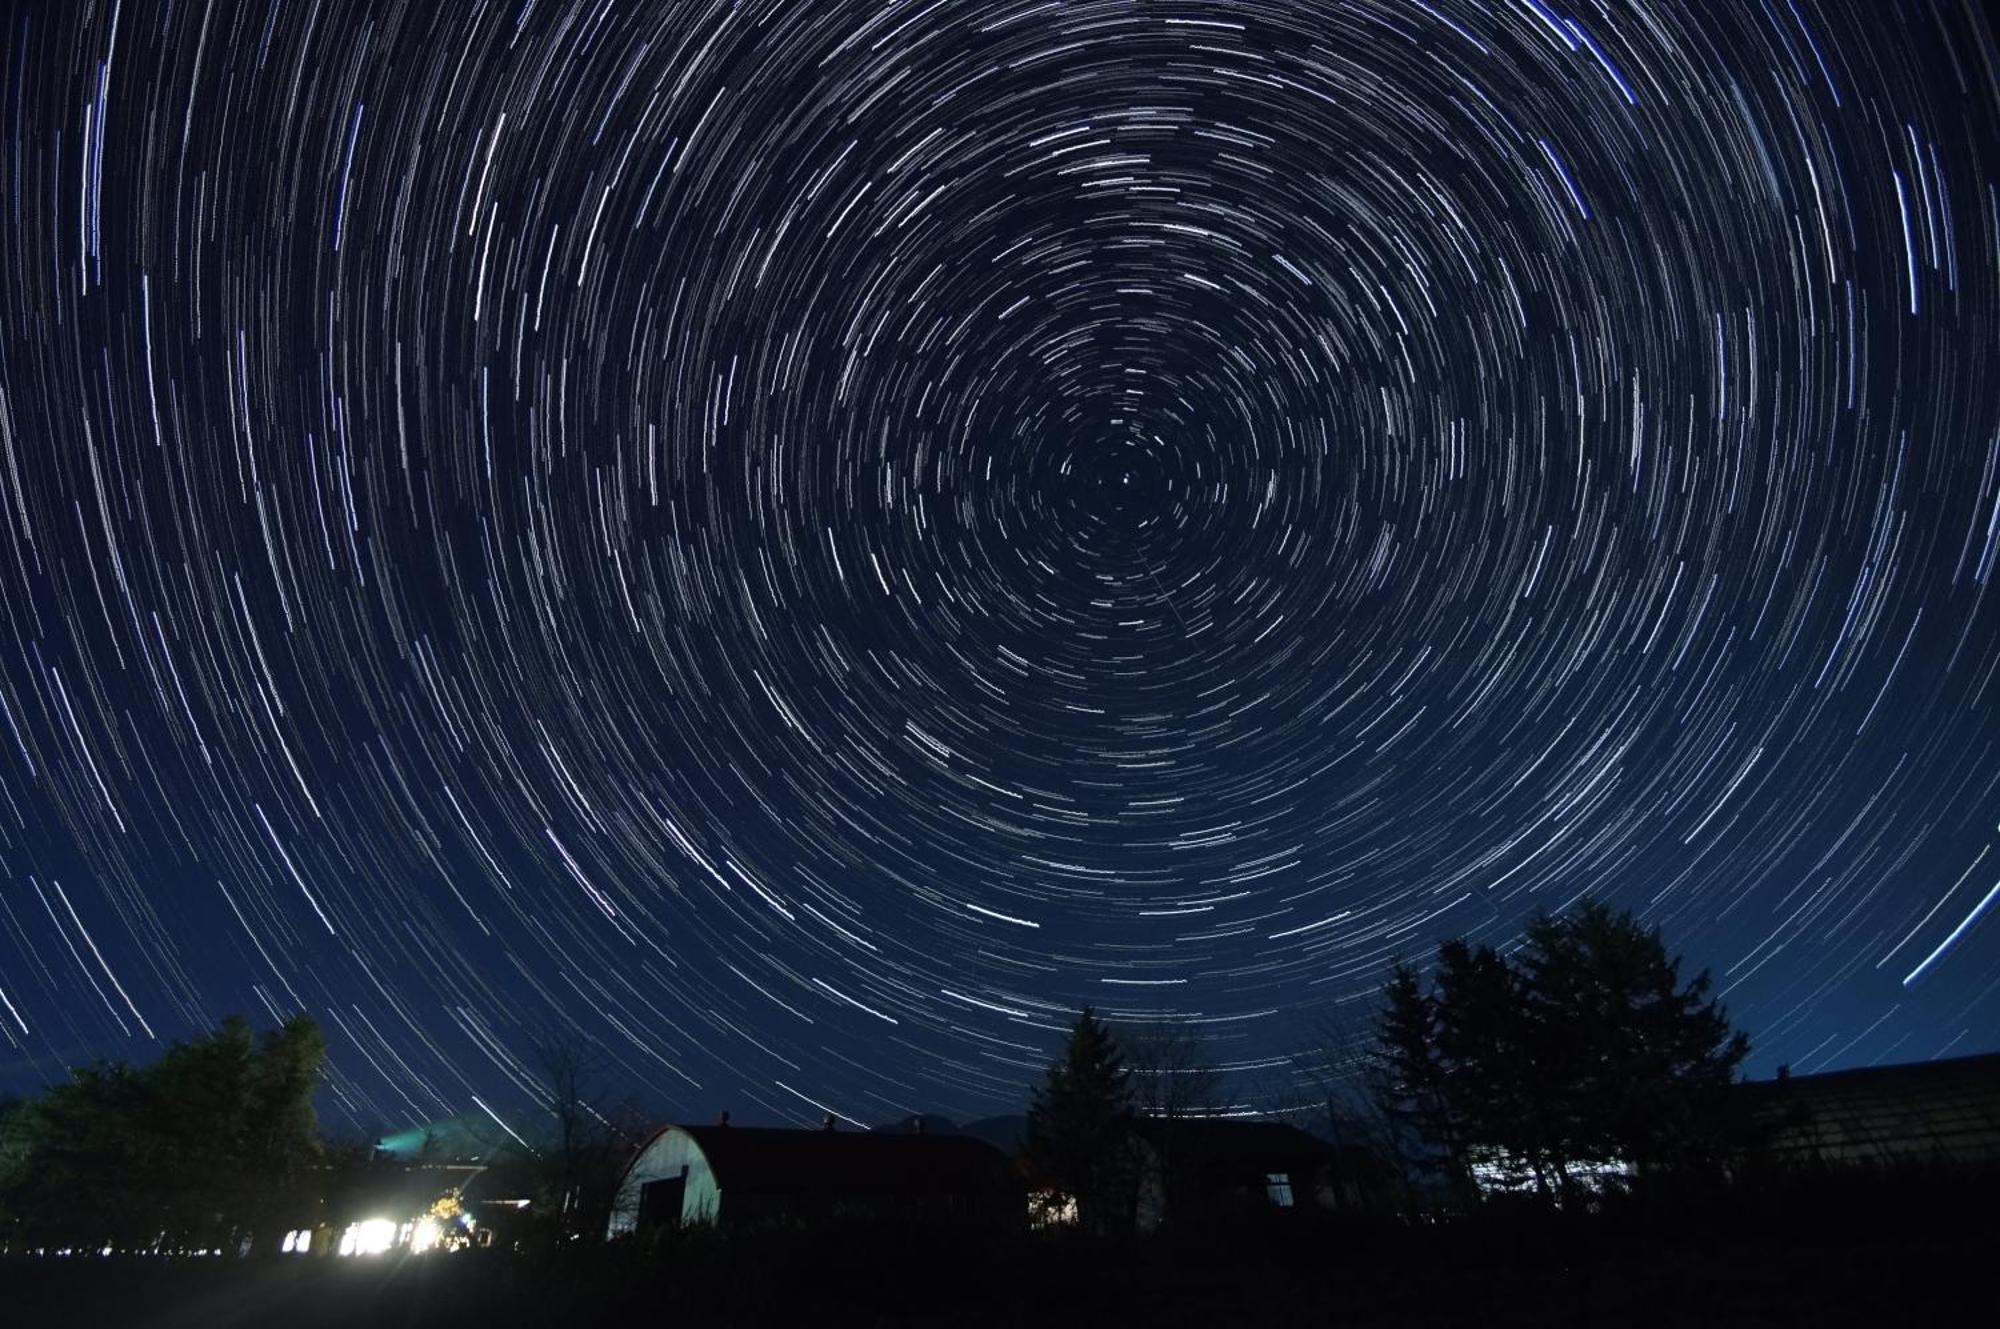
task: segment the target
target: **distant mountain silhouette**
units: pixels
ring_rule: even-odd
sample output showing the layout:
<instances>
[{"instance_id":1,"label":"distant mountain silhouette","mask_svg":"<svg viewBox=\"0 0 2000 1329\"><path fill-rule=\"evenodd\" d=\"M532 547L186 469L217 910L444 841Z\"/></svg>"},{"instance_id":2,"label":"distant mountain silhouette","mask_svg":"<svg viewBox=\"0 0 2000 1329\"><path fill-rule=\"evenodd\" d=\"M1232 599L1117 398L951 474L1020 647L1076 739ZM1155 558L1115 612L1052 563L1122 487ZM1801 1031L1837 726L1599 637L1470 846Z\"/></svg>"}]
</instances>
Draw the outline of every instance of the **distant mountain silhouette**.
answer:
<instances>
[{"instance_id":1,"label":"distant mountain silhouette","mask_svg":"<svg viewBox=\"0 0 2000 1329\"><path fill-rule=\"evenodd\" d=\"M933 1135L963 1135L990 1144L1011 1156L1019 1154L1023 1148L1027 1119L1025 1114L1019 1113L989 1117L961 1125L939 1114L915 1114L870 1127L871 1133L917 1134L920 1122L922 1133Z\"/></svg>"},{"instance_id":2,"label":"distant mountain silhouette","mask_svg":"<svg viewBox=\"0 0 2000 1329\"><path fill-rule=\"evenodd\" d=\"M947 1118L936 1114L924 1113L907 1116L894 1121L871 1127L871 1133L895 1133L902 1134L921 1133L933 1135L957 1135L963 1133L957 1125Z\"/></svg>"},{"instance_id":3,"label":"distant mountain silhouette","mask_svg":"<svg viewBox=\"0 0 2000 1329\"><path fill-rule=\"evenodd\" d=\"M968 1123L958 1128L958 1132L993 1145L1012 1157L1022 1152L1026 1134L1027 1118L1023 1112L991 1117Z\"/></svg>"}]
</instances>

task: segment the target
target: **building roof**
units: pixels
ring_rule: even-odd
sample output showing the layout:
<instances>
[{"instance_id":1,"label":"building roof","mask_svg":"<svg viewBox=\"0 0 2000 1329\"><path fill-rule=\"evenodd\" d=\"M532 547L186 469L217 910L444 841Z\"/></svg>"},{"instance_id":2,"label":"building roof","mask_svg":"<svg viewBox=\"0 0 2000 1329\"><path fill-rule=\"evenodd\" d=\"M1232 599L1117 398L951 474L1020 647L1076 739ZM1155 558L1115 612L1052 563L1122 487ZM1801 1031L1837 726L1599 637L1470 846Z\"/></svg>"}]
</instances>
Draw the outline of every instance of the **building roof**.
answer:
<instances>
[{"instance_id":1,"label":"building roof","mask_svg":"<svg viewBox=\"0 0 2000 1329\"><path fill-rule=\"evenodd\" d=\"M1768 1085L1790 1084L1794 1090L1809 1088L1814 1091L1878 1090L1887 1085L1904 1090L1974 1085L2000 1088L2000 1052L1944 1059L1850 1068L1807 1075L1782 1075L1776 1080L1751 1082Z\"/></svg>"},{"instance_id":2,"label":"building roof","mask_svg":"<svg viewBox=\"0 0 2000 1329\"><path fill-rule=\"evenodd\" d=\"M1943 1060L1859 1068L1749 1083L1745 1088L1777 1128L1776 1152L1852 1158L1933 1157L1968 1160L2000 1158L2000 1053Z\"/></svg>"},{"instance_id":3,"label":"building roof","mask_svg":"<svg viewBox=\"0 0 2000 1329\"><path fill-rule=\"evenodd\" d=\"M1261 1164L1269 1162L1318 1163L1330 1159L1335 1153L1329 1145L1297 1127L1279 1122L1230 1118L1186 1117L1169 1119L1139 1119L1135 1127L1141 1137L1157 1143L1170 1132L1176 1149L1218 1164Z\"/></svg>"},{"instance_id":4,"label":"building roof","mask_svg":"<svg viewBox=\"0 0 2000 1329\"><path fill-rule=\"evenodd\" d=\"M946 1192L1012 1185L1012 1167L1003 1153L984 1142L961 1135L901 1134L729 1126L679 1126L697 1142L723 1192L793 1193L819 1191L855 1194Z\"/></svg>"}]
</instances>

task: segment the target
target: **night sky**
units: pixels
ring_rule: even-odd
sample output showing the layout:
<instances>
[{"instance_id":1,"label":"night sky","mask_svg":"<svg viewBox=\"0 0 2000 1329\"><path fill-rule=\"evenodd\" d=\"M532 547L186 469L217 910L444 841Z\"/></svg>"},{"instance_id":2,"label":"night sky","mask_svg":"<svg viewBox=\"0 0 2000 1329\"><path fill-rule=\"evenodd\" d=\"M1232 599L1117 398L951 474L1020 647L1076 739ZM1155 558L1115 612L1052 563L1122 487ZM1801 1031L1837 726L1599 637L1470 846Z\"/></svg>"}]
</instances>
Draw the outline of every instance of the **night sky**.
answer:
<instances>
[{"instance_id":1,"label":"night sky","mask_svg":"<svg viewBox=\"0 0 2000 1329\"><path fill-rule=\"evenodd\" d=\"M619 1083L664 1116L804 1121L1015 1111L1079 1005L1121 1021L1194 1020L1244 1098L1295 1081L1321 1022L1358 1028L1390 962L1460 934L1504 945L1530 915L1594 892L1662 927L1755 1038L1752 1071L1809 1070L2000 1049L2000 45L1974 0L1260 0L341 3L336 0L55 0L0 9L0 1088L29 1091L98 1054L144 1061L228 1014L316 1016L332 1044L329 1121L357 1129L522 1106L529 1047L551 1031L601 1048Z\"/></svg>"}]
</instances>

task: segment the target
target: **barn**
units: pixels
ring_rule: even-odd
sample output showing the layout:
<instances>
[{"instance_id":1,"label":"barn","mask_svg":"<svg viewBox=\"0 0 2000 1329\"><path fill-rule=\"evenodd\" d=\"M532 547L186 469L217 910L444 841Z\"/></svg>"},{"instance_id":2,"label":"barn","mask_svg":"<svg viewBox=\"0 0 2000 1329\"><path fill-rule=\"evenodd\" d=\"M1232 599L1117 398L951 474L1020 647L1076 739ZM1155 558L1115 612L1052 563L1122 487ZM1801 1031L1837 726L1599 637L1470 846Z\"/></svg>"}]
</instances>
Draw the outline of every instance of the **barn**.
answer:
<instances>
[{"instance_id":1,"label":"barn","mask_svg":"<svg viewBox=\"0 0 2000 1329\"><path fill-rule=\"evenodd\" d=\"M697 1224L898 1220L1015 1227L1025 1221L1024 1189L1010 1160L995 1147L967 1136L918 1133L855 1132L733 1126L726 1123L712 1126L666 1125L646 1141L624 1174L612 1208L607 1234L614 1238L648 1228Z\"/></svg>"},{"instance_id":2,"label":"barn","mask_svg":"<svg viewBox=\"0 0 2000 1329\"><path fill-rule=\"evenodd\" d=\"M1884 1166L1905 1163L1939 1163L1963 1168L2000 1166L2000 1053L1914 1063L1861 1067L1796 1077L1781 1071L1779 1079L1746 1083L1741 1088L1768 1137L1766 1148L1771 1158L1787 1165Z\"/></svg>"}]
</instances>

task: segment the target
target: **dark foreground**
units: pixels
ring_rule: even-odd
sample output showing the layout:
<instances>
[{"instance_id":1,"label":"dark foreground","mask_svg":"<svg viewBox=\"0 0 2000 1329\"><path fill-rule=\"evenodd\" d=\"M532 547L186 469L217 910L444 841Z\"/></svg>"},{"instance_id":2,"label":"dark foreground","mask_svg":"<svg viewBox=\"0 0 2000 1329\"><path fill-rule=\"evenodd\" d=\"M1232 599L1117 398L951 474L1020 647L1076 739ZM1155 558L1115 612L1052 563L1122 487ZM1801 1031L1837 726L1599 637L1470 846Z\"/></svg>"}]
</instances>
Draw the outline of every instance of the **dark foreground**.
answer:
<instances>
[{"instance_id":1,"label":"dark foreground","mask_svg":"<svg viewBox=\"0 0 2000 1329\"><path fill-rule=\"evenodd\" d=\"M0 1324L180 1329L586 1325L928 1325L1345 1326L1931 1325L2000 1323L2000 1281L1993 1276L2000 1198L1983 1189L1950 1202L1896 1188L1761 1207L1732 1196L1662 1214L1569 1217L1492 1208L1474 1218L1436 1225L1301 1223L1232 1226L1128 1242L883 1227L684 1235L663 1244L515 1255L486 1252L349 1260L295 1257L262 1260L0 1259Z\"/></svg>"},{"instance_id":2,"label":"dark foreground","mask_svg":"<svg viewBox=\"0 0 2000 1329\"><path fill-rule=\"evenodd\" d=\"M1034 1324L1443 1326L1901 1324L2000 1324L2000 1300L1991 1277L1992 1242L1984 1238L1957 1242L1880 1242L1808 1250L1777 1244L1714 1256L1682 1249L1522 1255L1446 1241L1415 1243L1403 1252L1331 1249L1309 1260L1183 1247L1092 1249L1063 1244L946 1250L921 1238L857 1249L848 1242L765 1241L691 1263L620 1258L607 1254L557 1260L474 1254L362 1261L264 1261L168 1265L97 1261L22 1261L0 1266L5 1320L23 1326L392 1326L656 1324L737 1325L831 1324L989 1326Z\"/></svg>"}]
</instances>

